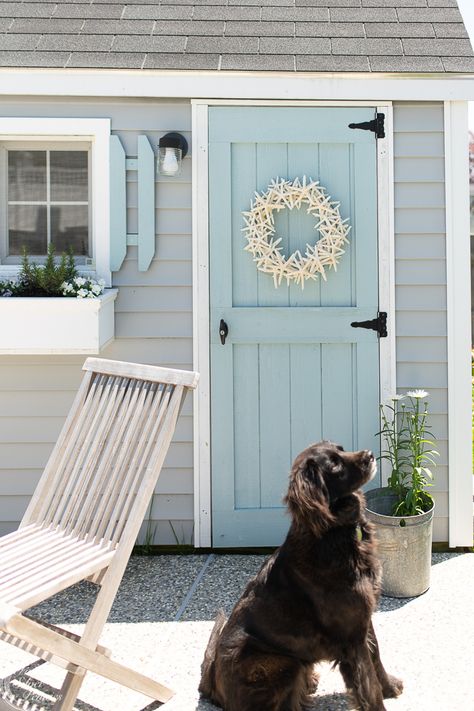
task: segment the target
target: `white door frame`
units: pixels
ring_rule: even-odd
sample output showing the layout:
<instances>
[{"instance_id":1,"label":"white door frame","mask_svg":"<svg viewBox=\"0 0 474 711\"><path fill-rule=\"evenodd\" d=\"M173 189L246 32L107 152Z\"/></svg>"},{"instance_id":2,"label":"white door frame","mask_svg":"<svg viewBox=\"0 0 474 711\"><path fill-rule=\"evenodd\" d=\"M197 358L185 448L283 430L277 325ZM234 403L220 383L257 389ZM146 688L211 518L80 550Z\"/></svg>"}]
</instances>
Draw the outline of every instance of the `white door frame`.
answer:
<instances>
[{"instance_id":1,"label":"white door frame","mask_svg":"<svg viewBox=\"0 0 474 711\"><path fill-rule=\"evenodd\" d=\"M193 163L192 172L193 238L193 368L200 373L200 382L194 397L194 547L210 547L212 543L211 534L211 436L210 411L209 286L209 226L208 203L209 198L208 153L208 109L210 105L267 106L375 106L374 102L283 101L193 100L192 108ZM393 166L393 113L391 101L377 105L377 111L384 113L386 138L377 141L378 227L379 271L379 309L388 313L388 338L380 338L380 389L382 401L388 399L395 391L396 379L395 328L394 229Z\"/></svg>"}]
</instances>

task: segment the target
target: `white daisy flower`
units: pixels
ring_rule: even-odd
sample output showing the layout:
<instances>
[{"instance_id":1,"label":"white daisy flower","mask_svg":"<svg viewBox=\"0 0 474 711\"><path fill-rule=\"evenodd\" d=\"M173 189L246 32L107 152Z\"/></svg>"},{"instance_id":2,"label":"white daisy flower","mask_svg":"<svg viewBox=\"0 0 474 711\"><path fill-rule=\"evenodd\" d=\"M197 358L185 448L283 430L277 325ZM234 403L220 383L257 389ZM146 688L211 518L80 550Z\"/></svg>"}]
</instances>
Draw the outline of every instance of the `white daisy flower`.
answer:
<instances>
[{"instance_id":1,"label":"white daisy flower","mask_svg":"<svg viewBox=\"0 0 474 711\"><path fill-rule=\"evenodd\" d=\"M417 390L409 391L405 394L409 397L417 399L423 399L429 396L429 393L424 390L418 389Z\"/></svg>"},{"instance_id":2,"label":"white daisy flower","mask_svg":"<svg viewBox=\"0 0 474 711\"><path fill-rule=\"evenodd\" d=\"M407 396L399 394L398 394L394 394L391 399L393 402L402 400L403 399Z\"/></svg>"}]
</instances>

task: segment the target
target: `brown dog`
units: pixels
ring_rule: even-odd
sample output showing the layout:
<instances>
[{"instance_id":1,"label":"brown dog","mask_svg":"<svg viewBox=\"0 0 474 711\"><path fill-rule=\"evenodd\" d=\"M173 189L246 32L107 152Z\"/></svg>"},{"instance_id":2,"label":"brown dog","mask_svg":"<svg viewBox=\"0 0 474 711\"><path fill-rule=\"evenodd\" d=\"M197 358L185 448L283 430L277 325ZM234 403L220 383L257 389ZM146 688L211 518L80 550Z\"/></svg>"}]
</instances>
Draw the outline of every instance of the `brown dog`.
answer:
<instances>
[{"instance_id":1,"label":"brown dog","mask_svg":"<svg viewBox=\"0 0 474 711\"><path fill-rule=\"evenodd\" d=\"M375 557L371 525L364 518L364 498L359 489L375 475L376 465L373 454L369 451L345 452L343 448L329 442L322 442L309 447L296 458L291 471L288 493L285 500L293 520L285 542L264 564L254 579L250 581L227 622L223 614L219 616L212 631L201 670L200 692L226 711L299 711L318 686L313 664L325 660L338 664L344 680L362 711L384 711L383 698L396 697L402 692L403 682L385 673L371 620L380 592L380 569Z\"/></svg>"}]
</instances>

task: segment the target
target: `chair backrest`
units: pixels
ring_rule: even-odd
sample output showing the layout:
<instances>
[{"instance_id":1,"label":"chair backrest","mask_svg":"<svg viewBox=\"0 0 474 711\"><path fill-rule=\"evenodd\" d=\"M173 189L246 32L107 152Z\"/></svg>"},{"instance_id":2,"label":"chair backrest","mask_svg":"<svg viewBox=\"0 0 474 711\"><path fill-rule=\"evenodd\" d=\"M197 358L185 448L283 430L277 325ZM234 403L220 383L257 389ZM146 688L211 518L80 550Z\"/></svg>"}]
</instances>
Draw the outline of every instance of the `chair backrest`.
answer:
<instances>
[{"instance_id":1,"label":"chair backrest","mask_svg":"<svg viewBox=\"0 0 474 711\"><path fill-rule=\"evenodd\" d=\"M124 536L129 542L136 538L172 437L176 423L187 389L197 387L198 373L92 358L88 358L84 365L85 375L68 417L20 526L35 524L52 526L72 535L99 543L118 545Z\"/></svg>"}]
</instances>

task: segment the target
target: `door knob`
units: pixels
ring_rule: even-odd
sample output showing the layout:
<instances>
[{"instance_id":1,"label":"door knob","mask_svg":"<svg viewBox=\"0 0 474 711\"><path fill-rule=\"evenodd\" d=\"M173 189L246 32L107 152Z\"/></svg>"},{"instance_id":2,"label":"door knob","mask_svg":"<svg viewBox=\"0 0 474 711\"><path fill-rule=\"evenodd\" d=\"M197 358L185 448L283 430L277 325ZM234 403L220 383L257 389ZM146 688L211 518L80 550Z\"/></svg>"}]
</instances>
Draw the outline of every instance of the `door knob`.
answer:
<instances>
[{"instance_id":1,"label":"door knob","mask_svg":"<svg viewBox=\"0 0 474 711\"><path fill-rule=\"evenodd\" d=\"M223 345L225 345L225 342L229 331L227 323L222 319L220 321L219 330L219 334L222 346Z\"/></svg>"}]
</instances>

